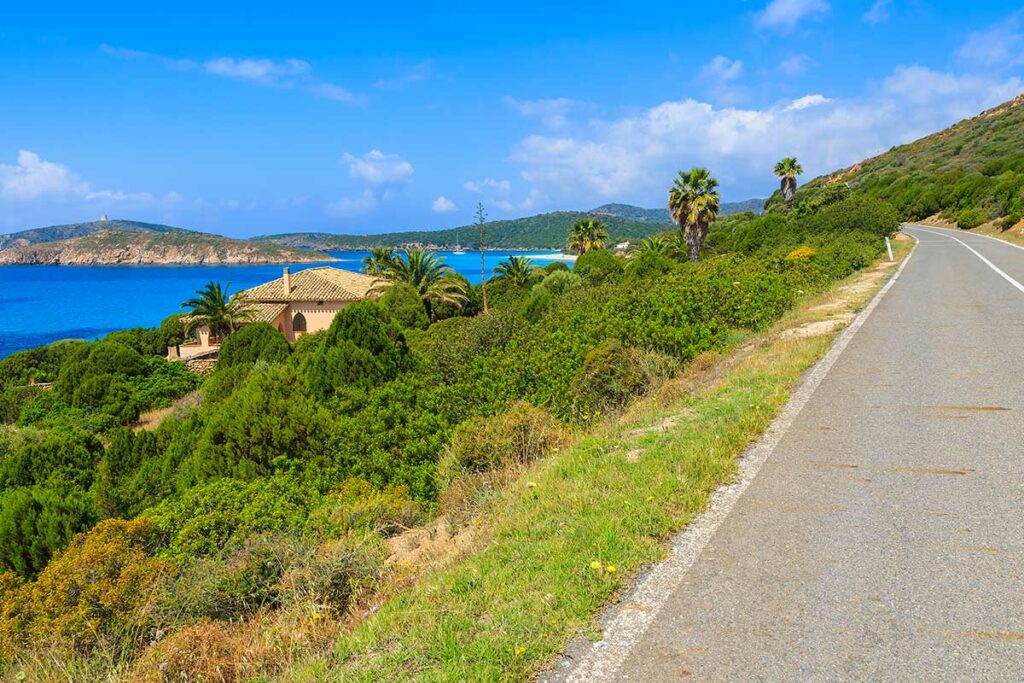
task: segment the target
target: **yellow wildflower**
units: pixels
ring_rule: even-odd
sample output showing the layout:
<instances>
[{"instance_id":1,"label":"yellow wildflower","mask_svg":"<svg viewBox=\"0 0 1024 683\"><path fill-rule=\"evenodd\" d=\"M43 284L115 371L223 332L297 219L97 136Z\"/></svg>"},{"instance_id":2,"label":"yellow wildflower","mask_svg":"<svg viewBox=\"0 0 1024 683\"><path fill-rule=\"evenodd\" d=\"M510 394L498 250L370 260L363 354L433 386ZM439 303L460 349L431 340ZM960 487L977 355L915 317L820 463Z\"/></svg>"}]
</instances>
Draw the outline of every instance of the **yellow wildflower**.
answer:
<instances>
[{"instance_id":1,"label":"yellow wildflower","mask_svg":"<svg viewBox=\"0 0 1024 683\"><path fill-rule=\"evenodd\" d=\"M515 649L515 653L516 655L520 655L524 653L525 651L525 647L520 646Z\"/></svg>"},{"instance_id":2,"label":"yellow wildflower","mask_svg":"<svg viewBox=\"0 0 1024 683\"><path fill-rule=\"evenodd\" d=\"M610 573L614 573L617 571L615 566L613 565L608 565L605 569L606 572L612 574Z\"/></svg>"},{"instance_id":3,"label":"yellow wildflower","mask_svg":"<svg viewBox=\"0 0 1024 683\"><path fill-rule=\"evenodd\" d=\"M602 568L602 564L599 561L595 560L590 563L590 566L592 569L599 570Z\"/></svg>"}]
</instances>

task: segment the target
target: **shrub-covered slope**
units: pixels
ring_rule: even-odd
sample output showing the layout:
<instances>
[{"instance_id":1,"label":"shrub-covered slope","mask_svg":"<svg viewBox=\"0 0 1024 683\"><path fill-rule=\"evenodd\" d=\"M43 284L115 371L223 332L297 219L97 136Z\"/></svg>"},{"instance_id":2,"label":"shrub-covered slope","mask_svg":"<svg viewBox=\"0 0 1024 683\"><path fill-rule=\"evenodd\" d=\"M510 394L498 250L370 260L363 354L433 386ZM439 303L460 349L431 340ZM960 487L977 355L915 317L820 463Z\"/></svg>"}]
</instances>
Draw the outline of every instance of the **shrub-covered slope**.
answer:
<instances>
[{"instance_id":1,"label":"shrub-covered slope","mask_svg":"<svg viewBox=\"0 0 1024 683\"><path fill-rule=\"evenodd\" d=\"M200 386L201 402L171 414L151 433L129 428L138 411L191 391L198 380L154 355L182 334L174 318L159 330L128 331L95 343L64 343L14 355L0 362L4 430L0 437L0 678L24 672L29 680L268 680L300 657L325 655L333 639L408 578L402 565L385 564L392 536L445 514L457 525L529 463L545 456L666 381L700 353L723 348L744 331L766 329L802 298L872 262L899 221L890 206L855 196L798 215L734 216L714 226L702 263L680 262L665 252L623 258L601 250L585 253L570 271L562 264L531 271L523 281L493 280L488 288L491 310L479 315L479 286L462 309L437 305L433 324L409 313L407 295L364 302L342 309L328 330L289 344L271 327L254 325L226 338L220 365Z\"/></svg>"},{"instance_id":2,"label":"shrub-covered slope","mask_svg":"<svg viewBox=\"0 0 1024 683\"><path fill-rule=\"evenodd\" d=\"M1020 221L1024 213L1022 198L1024 189L1024 94L1016 98L948 128L829 175L813 179L797 192L797 202L806 201L825 187L844 184L854 192L889 201L907 220L919 220L936 214L965 228L973 228L987 221L1003 218L1003 226L1008 227ZM777 192L769 202L777 210L781 208L781 195Z\"/></svg>"}]
</instances>

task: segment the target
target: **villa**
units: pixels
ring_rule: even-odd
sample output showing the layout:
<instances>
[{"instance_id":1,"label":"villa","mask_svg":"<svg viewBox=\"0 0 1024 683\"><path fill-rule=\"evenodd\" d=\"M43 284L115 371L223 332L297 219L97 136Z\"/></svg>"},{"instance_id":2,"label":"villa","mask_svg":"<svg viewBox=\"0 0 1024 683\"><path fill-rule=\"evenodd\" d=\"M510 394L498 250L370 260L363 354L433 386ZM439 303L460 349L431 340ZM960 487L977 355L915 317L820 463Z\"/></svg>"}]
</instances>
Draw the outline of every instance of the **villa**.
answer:
<instances>
[{"instance_id":1,"label":"villa","mask_svg":"<svg viewBox=\"0 0 1024 683\"><path fill-rule=\"evenodd\" d=\"M329 327L338 311L352 303L375 297L374 288L382 283L381 279L333 267L315 267L302 270L294 274L286 267L281 278L238 292L235 296L250 301L250 314L245 323L267 322L279 331L291 342L305 334L318 332ZM208 327L202 326L195 330L195 342L168 348L168 358L172 360L214 356L221 340L211 336Z\"/></svg>"}]
</instances>

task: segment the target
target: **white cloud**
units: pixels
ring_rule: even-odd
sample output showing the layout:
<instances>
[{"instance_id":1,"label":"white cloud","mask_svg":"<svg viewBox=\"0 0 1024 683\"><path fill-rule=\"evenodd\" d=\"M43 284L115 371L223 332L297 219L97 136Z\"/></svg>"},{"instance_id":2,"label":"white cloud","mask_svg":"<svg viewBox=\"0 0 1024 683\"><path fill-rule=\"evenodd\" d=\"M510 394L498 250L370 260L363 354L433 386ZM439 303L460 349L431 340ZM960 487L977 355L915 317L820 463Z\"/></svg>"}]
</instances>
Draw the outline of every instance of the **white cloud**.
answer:
<instances>
[{"instance_id":1,"label":"white cloud","mask_svg":"<svg viewBox=\"0 0 1024 683\"><path fill-rule=\"evenodd\" d=\"M274 84L284 79L299 77L308 77L311 72L311 67L307 62L297 59L289 59L278 62L267 59L237 59L229 57L222 57L208 60L203 65L203 71L215 75L252 81L263 84Z\"/></svg>"},{"instance_id":2,"label":"white cloud","mask_svg":"<svg viewBox=\"0 0 1024 683\"><path fill-rule=\"evenodd\" d=\"M958 51L957 56L960 61L972 66L990 68L1002 66L1013 66L1024 64L1024 35L1021 31L1021 11L1013 14L1005 20L985 30L975 31L969 34L965 42Z\"/></svg>"},{"instance_id":3,"label":"white cloud","mask_svg":"<svg viewBox=\"0 0 1024 683\"><path fill-rule=\"evenodd\" d=\"M864 21L873 24L881 23L889 19L889 14L888 10L891 0L876 0L869 10L862 17Z\"/></svg>"},{"instance_id":4,"label":"white cloud","mask_svg":"<svg viewBox=\"0 0 1024 683\"><path fill-rule=\"evenodd\" d=\"M209 59L201 63L188 59L176 59L157 54L102 44L100 50L109 55L122 59L135 60L142 59L156 62L170 70L187 71L198 70L209 75L240 80L264 86L300 90L323 98L346 103L359 103L364 101L365 97L337 84L324 81L315 76L311 65L304 60L293 58L278 60L262 58L238 58L227 56Z\"/></svg>"},{"instance_id":5,"label":"white cloud","mask_svg":"<svg viewBox=\"0 0 1024 683\"><path fill-rule=\"evenodd\" d=\"M482 194L489 192L496 193L506 197L511 191L511 182L508 180L496 180L489 177L479 181L466 181L463 186L467 191Z\"/></svg>"},{"instance_id":6,"label":"white cloud","mask_svg":"<svg viewBox=\"0 0 1024 683\"><path fill-rule=\"evenodd\" d=\"M153 195L147 192L133 193L109 190L95 190L76 173L64 164L45 160L33 151L19 150L15 165L0 164L0 199L9 201L28 202L40 199L53 200L76 200L101 203L147 203L153 201Z\"/></svg>"},{"instance_id":7,"label":"white cloud","mask_svg":"<svg viewBox=\"0 0 1024 683\"><path fill-rule=\"evenodd\" d=\"M0 164L0 198L24 201L33 200L45 195L74 195L85 196L89 191L89 186L65 165L41 159L38 154L27 150L19 150L16 165Z\"/></svg>"},{"instance_id":8,"label":"white cloud","mask_svg":"<svg viewBox=\"0 0 1024 683\"><path fill-rule=\"evenodd\" d=\"M562 136L537 134L526 137L515 147L510 159L520 167L522 178L559 203L581 203L604 199L656 201L676 170L694 165L708 165L720 179L728 196L750 196L766 191L773 185L770 170L780 156L798 155L809 177L847 166L895 145L915 139L1015 96L1023 87L1019 78L999 79L949 74L915 66L898 68L876 88L861 98L832 100L818 93L759 109L720 107L691 99L666 102L635 114L607 121L593 121L584 134Z\"/></svg>"},{"instance_id":9,"label":"white cloud","mask_svg":"<svg viewBox=\"0 0 1024 683\"><path fill-rule=\"evenodd\" d=\"M827 0L772 0L757 16L757 23L759 27L783 30L790 30L795 28L803 19L818 18L830 12L830 6Z\"/></svg>"},{"instance_id":10,"label":"white cloud","mask_svg":"<svg viewBox=\"0 0 1024 683\"><path fill-rule=\"evenodd\" d=\"M807 55L799 54L795 54L787 57L781 61L778 67L780 72L788 76L795 76L804 75L813 61Z\"/></svg>"},{"instance_id":11,"label":"white cloud","mask_svg":"<svg viewBox=\"0 0 1024 683\"><path fill-rule=\"evenodd\" d=\"M367 214L374 210L377 206L377 199L371 191L367 189L360 196L352 198L347 196L325 206L325 210L329 215L337 217L349 217Z\"/></svg>"},{"instance_id":12,"label":"white cloud","mask_svg":"<svg viewBox=\"0 0 1024 683\"><path fill-rule=\"evenodd\" d=\"M832 100L820 94L811 94L799 98L791 102L785 109L785 111L794 111L831 102Z\"/></svg>"},{"instance_id":13,"label":"white cloud","mask_svg":"<svg viewBox=\"0 0 1024 683\"><path fill-rule=\"evenodd\" d=\"M348 165L350 176L375 185L403 182L413 175L415 169L411 163L394 154L386 154L374 148L369 152L359 157L346 152L342 157L342 162Z\"/></svg>"},{"instance_id":14,"label":"white cloud","mask_svg":"<svg viewBox=\"0 0 1024 683\"><path fill-rule=\"evenodd\" d=\"M567 124L567 117L571 112L593 108L592 104L568 98L539 99L531 100L519 100L510 96L504 96L502 102L523 116L537 118L545 125L552 128L561 128Z\"/></svg>"},{"instance_id":15,"label":"white cloud","mask_svg":"<svg viewBox=\"0 0 1024 683\"><path fill-rule=\"evenodd\" d=\"M437 197L433 202L431 210L436 213L448 213L457 211L457 207L453 201L442 195Z\"/></svg>"},{"instance_id":16,"label":"white cloud","mask_svg":"<svg viewBox=\"0 0 1024 683\"><path fill-rule=\"evenodd\" d=\"M700 77L705 80L717 83L724 83L732 81L740 77L743 71L743 63L739 60L733 60L721 55L713 57L707 64L703 66L700 72Z\"/></svg>"},{"instance_id":17,"label":"white cloud","mask_svg":"<svg viewBox=\"0 0 1024 683\"><path fill-rule=\"evenodd\" d=\"M405 73L393 79L382 79L374 83L374 87L381 90L397 90L407 85L425 80L430 76L433 70L433 60L425 60L415 65Z\"/></svg>"}]
</instances>

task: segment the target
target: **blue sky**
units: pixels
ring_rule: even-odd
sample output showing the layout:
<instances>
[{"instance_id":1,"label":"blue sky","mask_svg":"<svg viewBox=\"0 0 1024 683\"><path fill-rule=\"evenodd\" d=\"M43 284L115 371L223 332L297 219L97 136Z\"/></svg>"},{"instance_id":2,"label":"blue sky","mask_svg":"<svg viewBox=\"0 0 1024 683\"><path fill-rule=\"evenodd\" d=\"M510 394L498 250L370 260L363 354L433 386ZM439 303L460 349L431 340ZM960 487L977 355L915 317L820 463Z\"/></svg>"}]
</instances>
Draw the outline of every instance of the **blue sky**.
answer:
<instances>
[{"instance_id":1,"label":"blue sky","mask_svg":"<svg viewBox=\"0 0 1024 683\"><path fill-rule=\"evenodd\" d=\"M111 215L239 235L302 230L363 233L470 223L477 201L496 219L559 209L586 209L610 201L660 207L675 169L706 164L719 177L726 201L766 195L776 187L770 168L780 156L796 154L811 178L950 124L1024 92L1024 4L1017 2L962 3L921 0L737 0L714 3L522 2L493 6L483 3L310 3L173 3L173 12L146 8L153 3L46 3L37 10L4 9L0 23L0 232Z\"/></svg>"}]
</instances>

